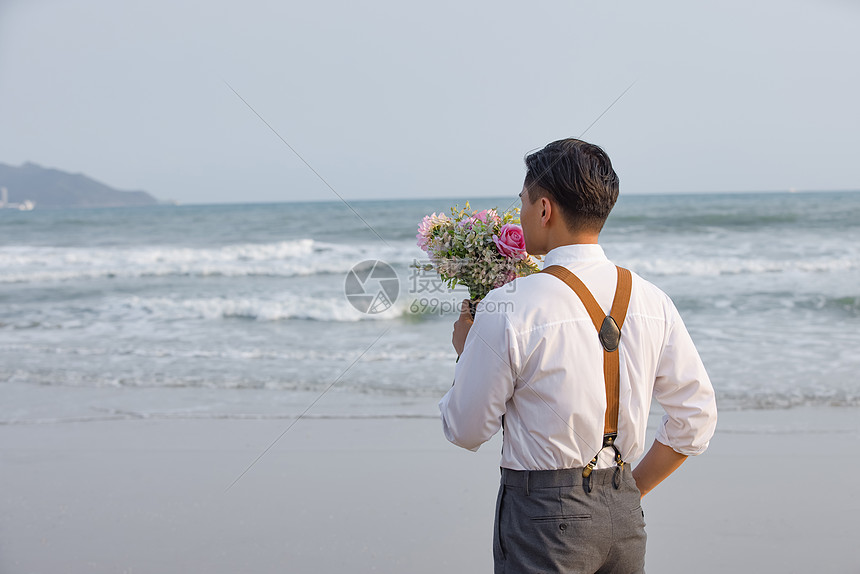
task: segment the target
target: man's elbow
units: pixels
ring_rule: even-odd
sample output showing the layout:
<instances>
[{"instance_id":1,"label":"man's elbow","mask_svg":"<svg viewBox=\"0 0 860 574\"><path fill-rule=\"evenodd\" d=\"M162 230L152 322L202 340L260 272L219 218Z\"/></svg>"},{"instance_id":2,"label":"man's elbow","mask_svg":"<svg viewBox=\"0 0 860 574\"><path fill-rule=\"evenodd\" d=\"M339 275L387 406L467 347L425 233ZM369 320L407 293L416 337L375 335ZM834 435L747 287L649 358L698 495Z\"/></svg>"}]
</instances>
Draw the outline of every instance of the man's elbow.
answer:
<instances>
[{"instance_id":1,"label":"man's elbow","mask_svg":"<svg viewBox=\"0 0 860 574\"><path fill-rule=\"evenodd\" d=\"M445 437L449 442L467 450L475 451L488 440L478 428L470 428L470 425L455 424L451 422L443 415L442 418L442 429L445 434Z\"/></svg>"},{"instance_id":2,"label":"man's elbow","mask_svg":"<svg viewBox=\"0 0 860 574\"><path fill-rule=\"evenodd\" d=\"M453 444L470 451L476 451L485 441L476 437L474 433L466 432L455 425L450 425L443 416L443 429L446 439Z\"/></svg>"},{"instance_id":3,"label":"man's elbow","mask_svg":"<svg viewBox=\"0 0 860 574\"><path fill-rule=\"evenodd\" d=\"M694 444L677 441L673 441L664 435L655 437L655 441L673 451L678 455L685 457L697 456L705 452L709 445L709 440L703 443ZM673 442L677 442L677 444L673 444Z\"/></svg>"}]
</instances>

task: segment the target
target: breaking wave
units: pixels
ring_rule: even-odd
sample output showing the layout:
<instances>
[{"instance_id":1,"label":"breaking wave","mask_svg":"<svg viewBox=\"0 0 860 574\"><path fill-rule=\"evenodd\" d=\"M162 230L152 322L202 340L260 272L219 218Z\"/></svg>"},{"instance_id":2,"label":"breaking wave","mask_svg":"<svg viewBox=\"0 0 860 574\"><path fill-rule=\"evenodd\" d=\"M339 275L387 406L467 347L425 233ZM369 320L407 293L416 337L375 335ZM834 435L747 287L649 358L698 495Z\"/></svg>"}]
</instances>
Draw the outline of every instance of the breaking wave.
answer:
<instances>
[{"instance_id":1,"label":"breaking wave","mask_svg":"<svg viewBox=\"0 0 860 574\"><path fill-rule=\"evenodd\" d=\"M804 272L813 273L850 271L860 269L860 256L829 257L788 260L734 257L715 257L704 259L679 259L657 258L651 259L637 258L623 259L623 264L641 275L660 276L682 275L687 276L707 276L796 272Z\"/></svg>"},{"instance_id":2,"label":"breaking wave","mask_svg":"<svg viewBox=\"0 0 860 574\"><path fill-rule=\"evenodd\" d=\"M392 264L408 265L422 253L413 245L404 244L385 245L380 243L350 244L328 243L305 238L295 240L261 244L246 243L209 248L149 246L145 247L89 248L70 247L20 246L0 247L0 283L11 283L170 276L264 276L289 277L348 272L356 263L365 259L380 259Z\"/></svg>"}]
</instances>

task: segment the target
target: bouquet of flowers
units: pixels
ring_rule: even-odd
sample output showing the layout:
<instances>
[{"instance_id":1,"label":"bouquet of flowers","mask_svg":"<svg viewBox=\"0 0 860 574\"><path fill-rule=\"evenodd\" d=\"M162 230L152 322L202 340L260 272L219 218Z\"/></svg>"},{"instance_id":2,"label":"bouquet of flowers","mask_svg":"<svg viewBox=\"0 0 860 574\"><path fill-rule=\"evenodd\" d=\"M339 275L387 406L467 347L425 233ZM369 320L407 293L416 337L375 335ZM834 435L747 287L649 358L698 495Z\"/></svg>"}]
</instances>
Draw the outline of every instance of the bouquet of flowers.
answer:
<instances>
[{"instance_id":1,"label":"bouquet of flowers","mask_svg":"<svg viewBox=\"0 0 860 574\"><path fill-rule=\"evenodd\" d=\"M539 271L537 264L526 252L523 233L519 223L519 208L499 214L496 209L472 210L468 202L463 209L451 208L450 218L443 213L426 216L418 226L417 245L428 254L431 263L412 265L425 270L435 269L450 289L460 284L467 286L472 303L471 312L474 317L475 304L491 290L502 286L518 277L529 275Z\"/></svg>"}]
</instances>

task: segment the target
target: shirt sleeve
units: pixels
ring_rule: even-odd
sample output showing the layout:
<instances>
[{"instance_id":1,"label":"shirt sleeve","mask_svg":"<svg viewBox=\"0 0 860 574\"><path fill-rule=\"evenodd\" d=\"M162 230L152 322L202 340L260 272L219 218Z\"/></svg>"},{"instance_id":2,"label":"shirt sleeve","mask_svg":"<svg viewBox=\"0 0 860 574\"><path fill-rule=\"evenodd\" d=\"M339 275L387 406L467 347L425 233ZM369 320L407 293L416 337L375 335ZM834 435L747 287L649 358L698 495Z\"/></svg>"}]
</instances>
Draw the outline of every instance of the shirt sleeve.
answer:
<instances>
[{"instance_id":1,"label":"shirt sleeve","mask_svg":"<svg viewBox=\"0 0 860 574\"><path fill-rule=\"evenodd\" d=\"M513 394L517 370L516 362L518 358L515 334L506 315L499 311L492 311L489 305L483 311L480 303L474 322L467 336L464 348L455 367L455 383L439 403L445 437L452 443L463 448L474 451L499 431L507 402Z\"/></svg>"},{"instance_id":2,"label":"shirt sleeve","mask_svg":"<svg viewBox=\"0 0 860 574\"><path fill-rule=\"evenodd\" d=\"M691 456L700 454L706 450L715 430L717 414L714 390L700 357L686 328L674 305L670 303L671 307L671 320L665 344L658 365L654 396L666 412L656 432L656 440L681 454Z\"/></svg>"}]
</instances>

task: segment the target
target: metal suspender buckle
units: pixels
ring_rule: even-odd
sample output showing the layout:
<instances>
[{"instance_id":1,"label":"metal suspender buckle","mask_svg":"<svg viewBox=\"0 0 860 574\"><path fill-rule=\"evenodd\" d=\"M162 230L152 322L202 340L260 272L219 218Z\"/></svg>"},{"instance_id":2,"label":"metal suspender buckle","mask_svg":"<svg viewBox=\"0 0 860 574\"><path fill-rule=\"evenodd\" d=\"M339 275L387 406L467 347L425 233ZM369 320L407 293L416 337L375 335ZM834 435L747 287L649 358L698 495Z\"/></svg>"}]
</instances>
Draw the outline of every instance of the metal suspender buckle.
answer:
<instances>
[{"instance_id":1,"label":"metal suspender buckle","mask_svg":"<svg viewBox=\"0 0 860 574\"><path fill-rule=\"evenodd\" d=\"M607 352L615 352L619 346L621 333L616 320L610 315L606 315L598 332L599 339L602 345Z\"/></svg>"},{"instance_id":2,"label":"metal suspender buckle","mask_svg":"<svg viewBox=\"0 0 860 574\"><path fill-rule=\"evenodd\" d=\"M583 487L586 493L590 493L592 490L592 488L590 480L590 476L597 462L598 455L594 455L596 456L584 467L582 472L583 480Z\"/></svg>"}]
</instances>

